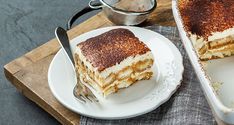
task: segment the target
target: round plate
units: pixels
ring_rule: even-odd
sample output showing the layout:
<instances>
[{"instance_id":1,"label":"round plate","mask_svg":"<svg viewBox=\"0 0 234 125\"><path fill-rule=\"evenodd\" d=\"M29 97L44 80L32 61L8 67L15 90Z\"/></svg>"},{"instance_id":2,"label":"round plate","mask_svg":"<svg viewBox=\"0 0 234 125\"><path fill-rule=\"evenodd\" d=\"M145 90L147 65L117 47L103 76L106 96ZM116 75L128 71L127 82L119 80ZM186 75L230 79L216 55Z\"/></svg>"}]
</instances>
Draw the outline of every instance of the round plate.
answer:
<instances>
[{"instance_id":1,"label":"round plate","mask_svg":"<svg viewBox=\"0 0 234 125\"><path fill-rule=\"evenodd\" d=\"M134 117L151 111L155 109L168 100L178 87L180 85L184 68L183 69L182 57L179 51L170 40L159 34L155 32L145 29L137 27L123 26L114 26L112 27L102 28L85 33L75 38L71 42L71 47L73 51L78 43L82 42L89 38L99 35L112 29L119 28L125 28L131 31L142 41L150 48L154 56L155 62L153 68L154 76L149 80L139 81L126 89L121 89L116 93L109 96L105 99L101 97L96 93L93 93L98 96L99 102L95 103L88 102L84 104L77 101L73 95L73 89L76 83L76 78L75 73L68 59L63 50L58 51L51 63L49 69L48 74L48 78L49 86L53 94L60 103L71 110L82 115L95 118L102 119L120 119Z\"/></svg>"}]
</instances>

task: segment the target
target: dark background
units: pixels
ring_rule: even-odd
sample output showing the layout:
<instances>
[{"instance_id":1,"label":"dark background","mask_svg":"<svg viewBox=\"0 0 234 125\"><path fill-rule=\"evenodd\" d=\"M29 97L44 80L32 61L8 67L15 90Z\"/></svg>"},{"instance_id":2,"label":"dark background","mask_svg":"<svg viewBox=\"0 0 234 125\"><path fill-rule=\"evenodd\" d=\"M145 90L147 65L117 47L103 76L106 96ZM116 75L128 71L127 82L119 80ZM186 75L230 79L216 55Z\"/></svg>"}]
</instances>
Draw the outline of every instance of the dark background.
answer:
<instances>
[{"instance_id":1,"label":"dark background","mask_svg":"<svg viewBox=\"0 0 234 125\"><path fill-rule=\"evenodd\" d=\"M12 60L20 56L41 45L54 37L54 30L58 25L65 28L66 22L71 15L75 12L88 5L88 0L0 0L0 63L1 67L0 76L0 125L10 125L14 124L23 125L44 125L59 124L55 119L46 112L31 101L18 92L14 86L5 78L3 70L3 66ZM81 22L98 12L93 12L88 14L81 18L77 23Z\"/></svg>"}]
</instances>

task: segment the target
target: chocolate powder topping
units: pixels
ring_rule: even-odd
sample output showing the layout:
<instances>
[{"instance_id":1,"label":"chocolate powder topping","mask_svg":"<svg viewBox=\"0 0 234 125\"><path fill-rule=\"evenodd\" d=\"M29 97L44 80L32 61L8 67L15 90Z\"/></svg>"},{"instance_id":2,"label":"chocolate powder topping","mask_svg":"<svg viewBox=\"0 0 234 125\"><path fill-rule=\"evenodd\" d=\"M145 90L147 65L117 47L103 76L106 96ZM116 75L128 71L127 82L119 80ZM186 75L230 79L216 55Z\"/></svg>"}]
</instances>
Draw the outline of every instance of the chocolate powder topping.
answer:
<instances>
[{"instance_id":1,"label":"chocolate powder topping","mask_svg":"<svg viewBox=\"0 0 234 125\"><path fill-rule=\"evenodd\" d=\"M205 38L207 41L210 34L211 36L213 32L221 32L227 29L234 27L234 0L178 0L178 5L181 16L186 30L192 33Z\"/></svg>"},{"instance_id":2,"label":"chocolate powder topping","mask_svg":"<svg viewBox=\"0 0 234 125\"><path fill-rule=\"evenodd\" d=\"M78 47L80 47L82 53L91 64L100 71L102 71L107 68L119 63L125 59L130 56L135 56L139 54L140 55L144 54L150 50L143 42L139 41L139 39L130 31L126 29L120 28L118 29L114 29L95 37L89 39L84 42L78 44Z\"/></svg>"}]
</instances>

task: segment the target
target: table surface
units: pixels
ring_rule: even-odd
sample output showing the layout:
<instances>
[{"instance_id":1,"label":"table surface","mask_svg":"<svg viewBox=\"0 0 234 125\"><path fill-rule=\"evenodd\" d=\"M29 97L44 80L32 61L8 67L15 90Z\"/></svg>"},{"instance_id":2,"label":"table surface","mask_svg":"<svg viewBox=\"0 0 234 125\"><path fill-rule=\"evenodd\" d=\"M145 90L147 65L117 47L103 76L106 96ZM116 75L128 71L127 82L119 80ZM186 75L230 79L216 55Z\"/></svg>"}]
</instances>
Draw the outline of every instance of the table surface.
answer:
<instances>
[{"instance_id":1,"label":"table surface","mask_svg":"<svg viewBox=\"0 0 234 125\"><path fill-rule=\"evenodd\" d=\"M43 44L53 38L54 38L54 29L58 26L64 27L68 18L76 11L81 9L87 5L89 1L79 0L76 1L72 0L64 1L60 0L52 1L44 0L40 1L32 0L19 1L15 0L7 1L0 0L0 29L1 45L3 45L2 49L0 49L0 65L2 66L14 59L21 56L26 53ZM39 107L34 103L22 95L22 93L29 98L41 106L48 111L47 103L40 103L35 100L37 98L32 98L31 95L36 93L27 94L23 91L21 89L19 93L16 88L9 83L4 76L3 72L3 68L1 68L0 81L0 110L2 114L0 116L0 124L44 124L42 125L51 124L58 124L58 118L61 123L60 115L56 116L57 120L47 113ZM152 14L149 18L142 26L153 25L151 24L166 25L175 26L175 24L170 7L170 0L165 0L167 1L160 0L158 6L157 13ZM99 13L95 18L91 18L81 25L82 31L78 30L77 32L77 27L72 30L68 33L71 38L78 35L83 32L87 31L91 28L92 30L96 26L98 27L105 22L94 23L94 27L88 27L84 25L89 24L95 20L102 20L101 16ZM12 63L4 68L9 70L7 76L11 82L15 83L16 81L10 77L9 77L11 70L14 70L14 67L19 67L18 63L13 61ZM77 23L83 22L84 21L93 15L97 14L97 11L88 14L81 18ZM46 54L47 50L52 48L48 47L43 49L44 54ZM34 93L37 91L36 95L41 94L41 91L34 90L32 87ZM26 80L30 86L32 80ZM41 65L45 65L48 61L42 64L36 67L41 67ZM36 56L40 56L40 52L32 57ZM24 77L22 73L19 77ZM35 84L37 89L39 84ZM64 114L69 115L69 111L68 113L61 113ZM27 58L31 61L32 61L28 56ZM54 46L53 46L53 48L59 48ZM106 23L110 22L106 20ZM66 124L67 122L61 122ZM52 112L49 110L50 114Z\"/></svg>"},{"instance_id":2,"label":"table surface","mask_svg":"<svg viewBox=\"0 0 234 125\"><path fill-rule=\"evenodd\" d=\"M17 0L0 0L0 42L1 46L0 53L0 64L2 68L0 70L0 113L1 111L0 120L0 125L12 124L23 124L46 125L59 124L59 122L46 112L34 103L25 97L19 92L16 89L12 84L8 82L4 75L3 68L4 65L14 59L39 46L43 44L50 39L54 38L54 29L58 26L65 26L67 20L75 11L80 9L87 5L88 1L86 0L52 0L25 0L21 1ZM97 13L98 12L93 12L84 16L78 23L83 21L88 18Z\"/></svg>"},{"instance_id":3,"label":"table surface","mask_svg":"<svg viewBox=\"0 0 234 125\"><path fill-rule=\"evenodd\" d=\"M0 65L4 65L14 59L24 54L41 45L50 39L54 38L54 31L55 27L60 26L64 27L68 18L77 10L81 9L87 5L88 1L80 0L70 0L66 1L58 0L54 1L44 0L39 1L33 0L25 0L20 2L16 0L6 1L0 0L0 16L1 14L0 23L0 35L1 39L0 41L3 46L0 50ZM1 106L0 110L2 113L0 117L0 124L59 124L55 119L39 107L34 103L26 98L20 93L8 82L4 76L3 71L1 71L0 80L0 106ZM159 8L164 8L156 15L150 15L149 20L142 24L145 25L150 25L155 24L156 21L158 25L175 25L172 15L170 7L170 0L167 0L167 2L163 1L159 1L165 4L158 4ZM84 16L78 23L85 21L88 18L97 13L98 12L94 12ZM70 36L73 37L79 32L71 32Z\"/></svg>"}]
</instances>

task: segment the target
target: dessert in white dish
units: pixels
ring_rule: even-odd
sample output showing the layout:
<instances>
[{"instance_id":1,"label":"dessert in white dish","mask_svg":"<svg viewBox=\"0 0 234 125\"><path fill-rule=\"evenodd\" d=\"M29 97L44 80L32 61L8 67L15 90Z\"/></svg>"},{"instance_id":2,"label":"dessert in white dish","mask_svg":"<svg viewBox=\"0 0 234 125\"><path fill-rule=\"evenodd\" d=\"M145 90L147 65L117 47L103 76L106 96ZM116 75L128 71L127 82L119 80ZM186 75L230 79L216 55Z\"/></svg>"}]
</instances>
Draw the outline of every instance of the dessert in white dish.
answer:
<instances>
[{"instance_id":1,"label":"dessert in white dish","mask_svg":"<svg viewBox=\"0 0 234 125\"><path fill-rule=\"evenodd\" d=\"M196 50L198 55L201 60L207 60L226 57L226 56L230 56L234 54L234 0L212 0L214 1L206 0L178 0L178 9L180 13L184 27L191 40L193 45Z\"/></svg>"}]
</instances>

